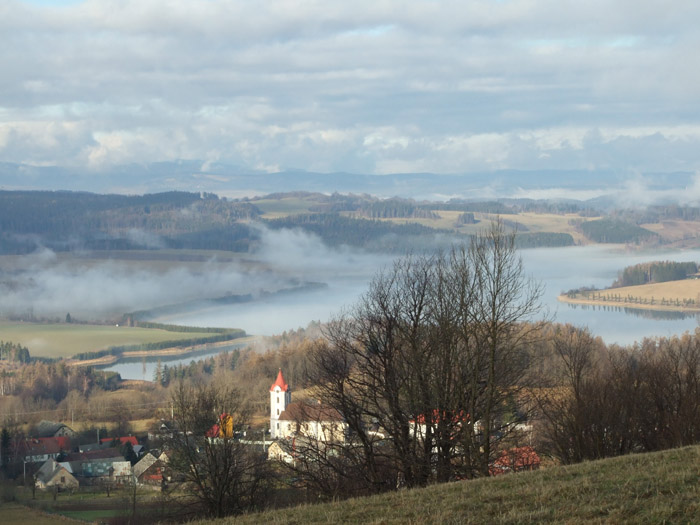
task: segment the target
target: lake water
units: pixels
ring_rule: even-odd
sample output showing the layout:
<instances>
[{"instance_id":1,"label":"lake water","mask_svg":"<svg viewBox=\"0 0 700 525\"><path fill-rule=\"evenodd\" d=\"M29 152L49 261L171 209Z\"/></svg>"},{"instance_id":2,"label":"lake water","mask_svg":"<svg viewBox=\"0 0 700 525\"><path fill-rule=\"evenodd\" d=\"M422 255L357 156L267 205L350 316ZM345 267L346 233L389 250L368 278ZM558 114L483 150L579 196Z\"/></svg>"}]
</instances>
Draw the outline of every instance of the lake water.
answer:
<instances>
[{"instance_id":1,"label":"lake water","mask_svg":"<svg viewBox=\"0 0 700 525\"><path fill-rule=\"evenodd\" d=\"M594 335L601 336L607 343L630 344L645 337L668 336L694 330L698 325L697 317L634 311L607 307L581 307L558 302L556 297L564 291L583 286L608 287L621 269L630 265L653 260L700 261L700 250L670 251L648 253L607 246L587 246L525 250L521 252L526 273L543 284L544 290L542 302L546 314L554 321L588 327ZM313 320L327 321L354 303L365 290L370 279L381 267L386 265L389 258L336 254L337 261L321 260L317 271L312 265L304 269L304 279L314 278L329 285L325 289L273 296L247 303L211 306L180 314L164 316L155 320L160 322L196 326L214 326L242 328L250 334L271 335L305 326ZM152 379L157 362L139 360L133 363L119 363L107 369L119 371L124 378ZM194 358L188 357L171 362L187 364Z\"/></svg>"},{"instance_id":2,"label":"lake water","mask_svg":"<svg viewBox=\"0 0 700 525\"><path fill-rule=\"evenodd\" d=\"M179 365L188 365L194 360L199 360L217 355L219 353L245 347L249 343L236 343L232 342L231 344L219 346L212 350L206 350L190 354L186 356L165 356L154 359L150 358L136 358L122 359L112 365L104 367L97 367L99 369L118 372L123 379L144 380L153 380L159 361L162 366L175 367Z\"/></svg>"}]
</instances>

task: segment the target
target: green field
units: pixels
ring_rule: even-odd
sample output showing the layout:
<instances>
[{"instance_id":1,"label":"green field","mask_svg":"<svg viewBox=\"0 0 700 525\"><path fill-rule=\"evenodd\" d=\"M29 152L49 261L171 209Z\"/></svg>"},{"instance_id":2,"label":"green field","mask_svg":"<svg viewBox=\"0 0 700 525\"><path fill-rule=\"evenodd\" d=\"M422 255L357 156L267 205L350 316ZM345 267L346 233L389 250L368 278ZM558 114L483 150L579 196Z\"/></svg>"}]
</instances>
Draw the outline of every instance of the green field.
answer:
<instances>
[{"instance_id":1,"label":"green field","mask_svg":"<svg viewBox=\"0 0 700 525\"><path fill-rule=\"evenodd\" d=\"M58 518L54 515L47 514L37 510L31 509L16 503L5 503L0 505L0 522L4 525L24 524L41 525L56 525L56 523L68 524L75 523L84 523L84 521L75 521L67 517L63 518Z\"/></svg>"},{"instance_id":2,"label":"green field","mask_svg":"<svg viewBox=\"0 0 700 525\"><path fill-rule=\"evenodd\" d=\"M317 203L310 199L294 197L289 198L275 199L264 199L252 201L254 205L264 212L264 218L278 218L296 214L302 214L309 213L309 208Z\"/></svg>"},{"instance_id":3,"label":"green field","mask_svg":"<svg viewBox=\"0 0 700 525\"><path fill-rule=\"evenodd\" d=\"M47 324L0 321L0 340L22 344L28 348L31 356L52 358L69 357L79 353L98 351L113 346L134 345L173 340L184 340L211 336L211 333L197 332L173 332L162 330L110 325L60 324Z\"/></svg>"},{"instance_id":4,"label":"green field","mask_svg":"<svg viewBox=\"0 0 700 525\"><path fill-rule=\"evenodd\" d=\"M700 515L700 446L695 446L654 453L641 454L501 476L432 486L424 489L403 490L378 496L316 505L309 505L228 519L196 522L211 524L353 523L362 524L411 524L434 523L448 524L525 523L628 523L633 524L682 523L697 523Z\"/></svg>"}]
</instances>

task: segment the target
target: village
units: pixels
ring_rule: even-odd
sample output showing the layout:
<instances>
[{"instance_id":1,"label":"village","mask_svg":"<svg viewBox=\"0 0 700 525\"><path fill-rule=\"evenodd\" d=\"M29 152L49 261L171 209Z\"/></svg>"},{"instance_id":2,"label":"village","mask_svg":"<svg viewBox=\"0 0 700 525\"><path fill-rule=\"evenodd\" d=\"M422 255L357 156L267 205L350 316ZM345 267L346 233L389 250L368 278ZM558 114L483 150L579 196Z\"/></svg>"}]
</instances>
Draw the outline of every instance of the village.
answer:
<instances>
[{"instance_id":1,"label":"village","mask_svg":"<svg viewBox=\"0 0 700 525\"><path fill-rule=\"evenodd\" d=\"M23 485L35 490L50 492L55 500L62 493L86 489L103 491L108 495L123 488L136 486L156 491L168 490L169 484L175 484L186 479L171 467L172 442L183 436L176 419L169 421L161 421L156 430L140 437L132 436L99 438L93 443L77 444L77 433L64 423L43 421L37 425L34 435L8 443L2 453L3 467L13 467ZM309 461L304 455L307 450L332 449L353 439L342 413L320 402L292 402L292 390L280 369L270 388L270 411L269 428L263 440L254 440L260 433L249 428L239 430L231 415L224 413L214 418L205 435L206 440L214 446L224 440L233 440L264 453L269 462L292 466ZM530 445L507 449L491 464L491 475L540 468L540 458ZM419 415L413 422L412 436L422 442L427 434L425 416ZM368 432L378 443L386 438L382 428L376 426ZM533 432L530 425L521 424L520 429L523 433Z\"/></svg>"}]
</instances>

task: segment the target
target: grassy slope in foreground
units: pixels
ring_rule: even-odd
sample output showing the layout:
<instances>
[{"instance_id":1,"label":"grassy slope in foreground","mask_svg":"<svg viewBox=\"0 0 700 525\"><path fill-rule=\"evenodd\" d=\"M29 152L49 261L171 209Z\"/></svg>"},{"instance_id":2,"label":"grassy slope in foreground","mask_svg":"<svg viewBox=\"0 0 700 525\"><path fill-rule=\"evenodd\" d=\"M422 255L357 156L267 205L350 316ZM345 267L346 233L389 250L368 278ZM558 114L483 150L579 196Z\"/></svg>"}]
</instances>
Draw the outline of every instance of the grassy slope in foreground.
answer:
<instances>
[{"instance_id":1,"label":"grassy slope in foreground","mask_svg":"<svg viewBox=\"0 0 700 525\"><path fill-rule=\"evenodd\" d=\"M700 515L700 447L695 446L655 453L641 454L511 475L432 486L424 489L406 490L378 496L325 504L311 505L221 520L197 522L214 524L349 523L367 524L410 523L598 523L603 522L626 523L686 523L696 521Z\"/></svg>"},{"instance_id":2,"label":"grassy slope in foreground","mask_svg":"<svg viewBox=\"0 0 700 525\"><path fill-rule=\"evenodd\" d=\"M164 330L133 327L102 325L25 323L0 321L0 340L22 344L28 348L31 356L53 358L74 356L79 353L97 351L111 346L132 345L165 341L190 339L210 336L214 334L201 332L172 332Z\"/></svg>"},{"instance_id":3,"label":"grassy slope in foreground","mask_svg":"<svg viewBox=\"0 0 700 525\"><path fill-rule=\"evenodd\" d=\"M601 299L590 299L579 293L573 298L563 294L558 297L559 301L576 304L602 305L663 310L688 311L700 311L700 279L687 279L682 280L606 289L596 290L594 294L600 294ZM681 305L666 304L662 305L662 299L673 302L680 301ZM628 295L636 299L641 299L641 301L623 301ZM694 304L683 306L684 300L694 300ZM613 296L619 296L621 300L612 300ZM610 296L611 300L605 299Z\"/></svg>"}]
</instances>

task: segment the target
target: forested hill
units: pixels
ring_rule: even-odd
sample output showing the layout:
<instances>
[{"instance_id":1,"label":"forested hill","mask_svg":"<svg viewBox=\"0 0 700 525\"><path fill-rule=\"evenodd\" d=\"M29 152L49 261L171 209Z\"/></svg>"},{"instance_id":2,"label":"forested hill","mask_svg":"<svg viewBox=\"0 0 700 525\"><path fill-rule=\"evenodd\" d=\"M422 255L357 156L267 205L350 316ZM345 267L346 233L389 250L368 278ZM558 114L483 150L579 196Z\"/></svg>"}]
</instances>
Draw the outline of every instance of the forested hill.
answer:
<instances>
[{"instance_id":1,"label":"forested hill","mask_svg":"<svg viewBox=\"0 0 700 525\"><path fill-rule=\"evenodd\" d=\"M239 222L257 218L261 212L251 203L226 201L215 195L183 192L171 192L138 196L106 195L78 192L15 192L1 191L0 196L0 253L23 253L34 250L38 244L65 252L76 249L124 249L199 247L209 248L236 249L249 233L247 227L240 231ZM211 231L229 231L228 243L207 243L206 238L212 238Z\"/></svg>"},{"instance_id":2,"label":"forested hill","mask_svg":"<svg viewBox=\"0 0 700 525\"><path fill-rule=\"evenodd\" d=\"M454 200L443 203L420 202L398 198L382 200L368 195L329 195L299 192L273 195L252 199L229 200L210 193L172 192L134 196L58 191L0 191L0 254L19 254L31 252L42 246L56 251L172 249L216 250L243 252L253 251L261 238L260 224L272 229L300 229L318 236L326 243L333 246L346 245L370 250L402 252L432 248L467 238L480 225L474 214L493 217L497 215L516 216L518 207L496 202L474 202ZM530 232L525 225L509 220L520 235L517 243L524 247L573 245L571 234L559 232Z\"/></svg>"}]
</instances>

